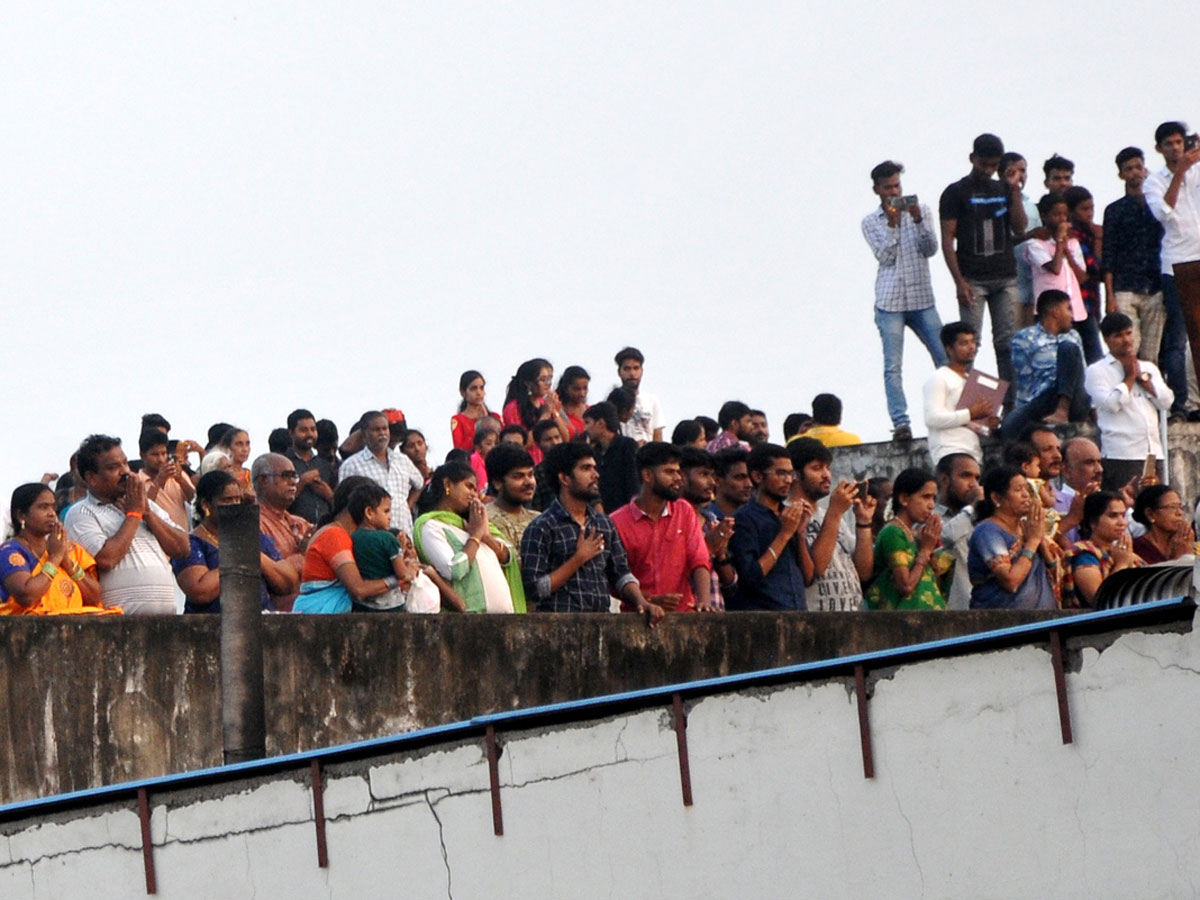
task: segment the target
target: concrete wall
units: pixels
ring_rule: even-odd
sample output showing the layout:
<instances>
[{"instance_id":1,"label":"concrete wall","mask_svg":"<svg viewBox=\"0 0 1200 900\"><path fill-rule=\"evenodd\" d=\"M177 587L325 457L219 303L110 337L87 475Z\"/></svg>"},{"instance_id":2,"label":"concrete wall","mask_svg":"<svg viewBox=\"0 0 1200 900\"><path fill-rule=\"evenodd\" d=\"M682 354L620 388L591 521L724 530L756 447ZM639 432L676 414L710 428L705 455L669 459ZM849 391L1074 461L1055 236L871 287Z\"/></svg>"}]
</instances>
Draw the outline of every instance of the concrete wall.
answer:
<instances>
[{"instance_id":1,"label":"concrete wall","mask_svg":"<svg viewBox=\"0 0 1200 900\"><path fill-rule=\"evenodd\" d=\"M909 644L1031 620L1036 614L978 612L954 614L795 614L745 613L722 617L672 616L656 631L647 630L636 617L530 615L519 617L409 616L271 616L264 619L268 754L275 755L388 735L483 714ZM222 761L218 625L216 617L191 616L182 618L0 619L0 803L219 765Z\"/></svg>"},{"instance_id":2,"label":"concrete wall","mask_svg":"<svg viewBox=\"0 0 1200 900\"><path fill-rule=\"evenodd\" d=\"M1158 630L1067 643L1074 670L1067 676L1076 743L1061 744L1050 656L1037 645L914 663L875 673L870 709L876 777L864 780L853 694L843 679L706 697L690 705L688 733L695 806L682 807L674 736L666 710L646 709L604 719L504 734L500 773L505 835L492 835L487 768L480 743L471 741L329 767L325 797L330 866L317 868L310 793L302 777L288 775L154 796L152 828L160 897L229 897L351 898L397 894L417 898L673 898L1054 897L1059 898L1194 897L1200 880L1200 811L1192 787L1200 778L1200 635ZM0 826L0 895L9 900L50 897L129 898L144 890L137 816L127 805Z\"/></svg>"}]
</instances>

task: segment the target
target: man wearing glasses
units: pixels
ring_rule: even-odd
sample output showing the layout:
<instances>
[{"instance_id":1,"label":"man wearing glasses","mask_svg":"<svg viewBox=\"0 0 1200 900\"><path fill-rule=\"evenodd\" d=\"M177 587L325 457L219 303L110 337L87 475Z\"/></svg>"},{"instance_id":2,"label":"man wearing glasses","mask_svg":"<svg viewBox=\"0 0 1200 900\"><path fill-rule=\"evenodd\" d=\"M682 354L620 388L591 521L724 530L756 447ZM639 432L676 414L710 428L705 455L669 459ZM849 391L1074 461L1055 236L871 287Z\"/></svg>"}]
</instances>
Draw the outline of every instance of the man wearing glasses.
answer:
<instances>
[{"instance_id":1,"label":"man wearing glasses","mask_svg":"<svg viewBox=\"0 0 1200 900\"><path fill-rule=\"evenodd\" d=\"M747 465L755 491L747 504L735 513L735 526L729 549L738 578L739 586L736 597L727 599L727 609L806 610L805 572L812 572L812 565L805 542L800 539L813 512L813 505L801 496L787 504L795 473L787 449L775 444L765 443L757 446L748 454Z\"/></svg>"},{"instance_id":2,"label":"man wearing glasses","mask_svg":"<svg viewBox=\"0 0 1200 900\"><path fill-rule=\"evenodd\" d=\"M302 570L306 545L314 526L302 517L287 511L297 497L299 477L291 459L279 454L269 453L256 458L251 467L252 483L259 503L260 531L273 539L284 564L295 570L298 578ZM296 595L273 597L278 611L290 611Z\"/></svg>"}]
</instances>

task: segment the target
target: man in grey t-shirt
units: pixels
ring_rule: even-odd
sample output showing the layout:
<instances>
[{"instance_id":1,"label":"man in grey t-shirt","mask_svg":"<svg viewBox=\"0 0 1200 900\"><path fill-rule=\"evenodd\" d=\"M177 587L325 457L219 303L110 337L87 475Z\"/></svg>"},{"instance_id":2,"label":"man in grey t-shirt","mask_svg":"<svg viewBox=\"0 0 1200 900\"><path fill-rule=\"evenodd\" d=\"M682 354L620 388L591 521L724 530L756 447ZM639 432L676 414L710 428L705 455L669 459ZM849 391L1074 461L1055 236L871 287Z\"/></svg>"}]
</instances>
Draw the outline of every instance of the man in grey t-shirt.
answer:
<instances>
[{"instance_id":1,"label":"man in grey t-shirt","mask_svg":"<svg viewBox=\"0 0 1200 900\"><path fill-rule=\"evenodd\" d=\"M861 498L854 482L841 482L833 489L830 468L832 453L821 442L810 438L799 438L787 446L795 473L791 496L807 499L815 505L822 498L829 497L825 510L818 506L807 526L805 535L814 569L811 576L806 571L808 611L857 611L863 603L862 582L871 576L873 567L873 545L871 527L876 501L864 492ZM845 513L854 508L854 528L845 521Z\"/></svg>"},{"instance_id":2,"label":"man in grey t-shirt","mask_svg":"<svg viewBox=\"0 0 1200 900\"><path fill-rule=\"evenodd\" d=\"M172 614L176 613L175 582L169 559L187 556L190 550L188 535L174 523L164 511L146 497L146 487L130 470L119 440L105 435L92 435L83 441L77 455L77 467L88 488L88 495L69 509L64 523L68 535L95 558L99 572L102 604L106 607L119 606L128 614L154 613Z\"/></svg>"}]
</instances>

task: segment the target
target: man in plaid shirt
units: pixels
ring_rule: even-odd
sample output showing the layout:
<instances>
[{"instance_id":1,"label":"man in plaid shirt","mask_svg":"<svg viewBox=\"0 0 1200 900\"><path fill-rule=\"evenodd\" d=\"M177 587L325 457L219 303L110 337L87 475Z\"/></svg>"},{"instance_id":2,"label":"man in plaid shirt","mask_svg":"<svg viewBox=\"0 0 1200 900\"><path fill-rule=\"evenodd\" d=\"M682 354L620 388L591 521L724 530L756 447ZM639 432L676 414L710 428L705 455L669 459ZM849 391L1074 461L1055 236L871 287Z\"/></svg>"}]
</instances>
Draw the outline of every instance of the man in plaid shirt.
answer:
<instances>
[{"instance_id":1,"label":"man in plaid shirt","mask_svg":"<svg viewBox=\"0 0 1200 900\"><path fill-rule=\"evenodd\" d=\"M652 626L665 615L661 607L646 600L629 568L624 548L610 518L592 507L599 497L599 477L593 450L585 444L570 442L553 446L543 462L548 479L559 486L559 497L525 529L520 549L526 595L540 612L609 612L611 592L635 607L638 613L648 615Z\"/></svg>"},{"instance_id":2,"label":"man in plaid shirt","mask_svg":"<svg viewBox=\"0 0 1200 900\"><path fill-rule=\"evenodd\" d=\"M902 164L886 160L871 171L874 192L880 199L880 206L862 220L862 232L879 265L875 288L875 321L882 340L884 361L884 383L894 440L911 440L912 433L902 381L904 328L911 328L929 351L935 367L946 365L946 355L938 337L942 324L934 301L928 259L936 253L938 242L928 208L914 201L906 204L901 185Z\"/></svg>"}]
</instances>

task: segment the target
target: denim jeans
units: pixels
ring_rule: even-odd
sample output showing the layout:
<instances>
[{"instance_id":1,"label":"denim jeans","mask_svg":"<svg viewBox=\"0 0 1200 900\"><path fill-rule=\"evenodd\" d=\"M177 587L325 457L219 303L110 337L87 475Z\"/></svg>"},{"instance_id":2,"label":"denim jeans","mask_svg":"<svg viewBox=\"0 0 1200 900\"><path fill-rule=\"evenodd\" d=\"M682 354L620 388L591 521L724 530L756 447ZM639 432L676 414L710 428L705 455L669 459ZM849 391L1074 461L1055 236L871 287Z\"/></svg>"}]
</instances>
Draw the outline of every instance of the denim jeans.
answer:
<instances>
[{"instance_id":1,"label":"denim jeans","mask_svg":"<svg viewBox=\"0 0 1200 900\"><path fill-rule=\"evenodd\" d=\"M912 329L927 349L936 367L944 366L947 361L940 339L941 321L935 306L931 306L924 309L900 312L892 312L875 309L875 322L879 331L883 347L884 373L884 384L889 415L894 429L910 423L902 380L904 330L906 326Z\"/></svg>"},{"instance_id":2,"label":"denim jeans","mask_svg":"<svg viewBox=\"0 0 1200 900\"><path fill-rule=\"evenodd\" d=\"M1002 436L1005 441L1019 440L1026 427L1055 412L1061 396L1069 399L1068 417L1072 423L1086 420L1091 404L1084 386L1085 369L1083 356L1073 344L1063 342L1058 345L1055 383L1036 396L1026 405L1015 408L1003 422Z\"/></svg>"},{"instance_id":3,"label":"denim jeans","mask_svg":"<svg viewBox=\"0 0 1200 900\"><path fill-rule=\"evenodd\" d=\"M1011 359L1011 342L1014 335L1020 301L1016 278L998 281L975 281L967 279L973 293L973 303L971 307L959 307L962 320L970 324L980 334L985 304L990 311L992 336L998 377L1010 383L1006 404L1010 405L1014 394L1014 377Z\"/></svg>"},{"instance_id":4,"label":"denim jeans","mask_svg":"<svg viewBox=\"0 0 1200 900\"><path fill-rule=\"evenodd\" d=\"M1171 410L1172 414L1182 413L1186 407L1188 389L1187 378L1187 352L1188 337L1180 299L1174 277L1165 273L1162 277L1162 292L1165 316L1161 342L1159 362L1164 379L1172 390L1175 398Z\"/></svg>"}]
</instances>

